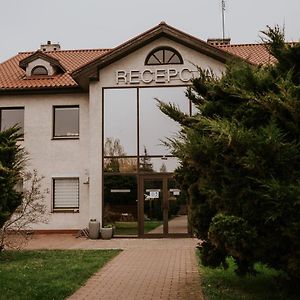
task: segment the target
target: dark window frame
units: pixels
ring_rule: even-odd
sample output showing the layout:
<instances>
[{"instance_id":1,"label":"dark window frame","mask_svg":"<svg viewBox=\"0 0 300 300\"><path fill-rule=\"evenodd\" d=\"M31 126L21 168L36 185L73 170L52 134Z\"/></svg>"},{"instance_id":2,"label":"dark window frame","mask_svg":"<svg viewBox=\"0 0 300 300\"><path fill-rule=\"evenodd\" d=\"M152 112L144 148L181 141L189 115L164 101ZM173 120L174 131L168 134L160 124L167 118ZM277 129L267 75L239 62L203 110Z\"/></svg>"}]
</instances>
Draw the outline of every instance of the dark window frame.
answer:
<instances>
[{"instance_id":1,"label":"dark window frame","mask_svg":"<svg viewBox=\"0 0 300 300\"><path fill-rule=\"evenodd\" d=\"M80 205L80 178L78 177L52 177L52 212L55 213L63 212L74 213L79 213ZM76 179L78 182L78 206L76 207L62 207L56 208L55 205L55 180L65 180Z\"/></svg>"},{"instance_id":2,"label":"dark window frame","mask_svg":"<svg viewBox=\"0 0 300 300\"><path fill-rule=\"evenodd\" d=\"M52 128L52 140L79 140L80 136L80 105L54 105L52 111L52 117L53 121ZM78 135L74 136L66 136L68 135L62 136L56 136L55 133L55 124L56 120L55 115L56 108L78 108Z\"/></svg>"},{"instance_id":3,"label":"dark window frame","mask_svg":"<svg viewBox=\"0 0 300 300\"><path fill-rule=\"evenodd\" d=\"M171 47L167 46L161 46L152 50L147 56L145 60L145 65L153 66L158 65L178 65L183 64L183 59L180 53L175 49ZM159 51L160 51L163 50L163 62L153 63L149 63L150 58L153 56L159 61L155 54ZM165 50L173 52L173 54L167 63L165 60ZM175 56L177 56L178 57L180 62L176 63L170 63L170 60Z\"/></svg>"},{"instance_id":4,"label":"dark window frame","mask_svg":"<svg viewBox=\"0 0 300 300\"><path fill-rule=\"evenodd\" d=\"M42 65L38 65L34 67L31 71L31 76L48 76L49 74L49 73L46 67ZM35 72L38 68L39 70L39 68L44 70L45 71L47 72L44 74L39 73L35 74Z\"/></svg>"},{"instance_id":5,"label":"dark window frame","mask_svg":"<svg viewBox=\"0 0 300 300\"><path fill-rule=\"evenodd\" d=\"M6 106L4 107L0 107L0 131L5 130L3 129L2 128L2 111L5 110L23 110L23 136L24 136L25 130L25 106L16 106L8 107L10 106ZM24 140L24 138L25 137L18 139L20 140Z\"/></svg>"}]
</instances>

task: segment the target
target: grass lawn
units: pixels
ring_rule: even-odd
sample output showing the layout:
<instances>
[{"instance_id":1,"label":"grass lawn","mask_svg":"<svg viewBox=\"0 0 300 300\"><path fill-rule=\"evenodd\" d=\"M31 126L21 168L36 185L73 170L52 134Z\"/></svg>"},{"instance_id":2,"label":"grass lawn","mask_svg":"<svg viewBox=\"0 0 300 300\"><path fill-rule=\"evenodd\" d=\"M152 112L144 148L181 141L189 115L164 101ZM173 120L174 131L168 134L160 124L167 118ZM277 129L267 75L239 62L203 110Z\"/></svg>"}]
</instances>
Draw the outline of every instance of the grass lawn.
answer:
<instances>
[{"instance_id":1,"label":"grass lawn","mask_svg":"<svg viewBox=\"0 0 300 300\"><path fill-rule=\"evenodd\" d=\"M293 300L300 299L300 289L295 287L288 287L278 280L279 273L260 264L256 264L256 270L260 273L256 276L247 276L243 278L238 277L234 272L234 263L232 259L228 260L230 266L228 270L224 270L221 268L211 269L200 265L200 271L202 278L202 287L207 300L241 300L239 299L248 300Z\"/></svg>"},{"instance_id":2,"label":"grass lawn","mask_svg":"<svg viewBox=\"0 0 300 300\"><path fill-rule=\"evenodd\" d=\"M115 235L138 235L138 223L136 222L115 222L116 229L115 230ZM162 225L162 221L145 221L144 224L144 232L146 233L152 230L161 225Z\"/></svg>"},{"instance_id":3,"label":"grass lawn","mask_svg":"<svg viewBox=\"0 0 300 300\"><path fill-rule=\"evenodd\" d=\"M0 299L12 299L16 300L21 299L31 300L36 299L64 299L75 291L86 282L88 278L112 258L120 252L116 250L50 250L43 251L6 251L0 254L0 278L1 288Z\"/></svg>"}]
</instances>

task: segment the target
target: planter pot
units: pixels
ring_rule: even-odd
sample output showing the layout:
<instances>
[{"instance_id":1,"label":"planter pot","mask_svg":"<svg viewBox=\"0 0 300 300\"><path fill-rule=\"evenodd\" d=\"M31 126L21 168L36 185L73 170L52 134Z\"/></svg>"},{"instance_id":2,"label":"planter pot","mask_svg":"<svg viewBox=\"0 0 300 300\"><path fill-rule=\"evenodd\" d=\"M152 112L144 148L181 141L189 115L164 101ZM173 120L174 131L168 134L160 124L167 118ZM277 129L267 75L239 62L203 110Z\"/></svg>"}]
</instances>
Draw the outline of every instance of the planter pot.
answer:
<instances>
[{"instance_id":1,"label":"planter pot","mask_svg":"<svg viewBox=\"0 0 300 300\"><path fill-rule=\"evenodd\" d=\"M90 239L97 239L99 238L100 226L100 222L95 219L91 219L89 223L89 235Z\"/></svg>"},{"instance_id":2,"label":"planter pot","mask_svg":"<svg viewBox=\"0 0 300 300\"><path fill-rule=\"evenodd\" d=\"M101 235L102 239L111 239L113 235L113 228L101 228Z\"/></svg>"}]
</instances>

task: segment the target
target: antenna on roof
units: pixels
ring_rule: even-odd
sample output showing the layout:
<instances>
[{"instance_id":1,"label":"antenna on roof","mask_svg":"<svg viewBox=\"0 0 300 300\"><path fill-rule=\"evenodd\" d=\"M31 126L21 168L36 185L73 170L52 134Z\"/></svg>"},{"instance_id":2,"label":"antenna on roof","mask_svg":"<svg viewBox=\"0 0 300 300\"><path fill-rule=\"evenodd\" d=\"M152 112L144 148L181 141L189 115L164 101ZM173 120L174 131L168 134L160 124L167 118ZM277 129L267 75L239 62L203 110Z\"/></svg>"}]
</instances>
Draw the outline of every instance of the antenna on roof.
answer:
<instances>
[{"instance_id":1,"label":"antenna on roof","mask_svg":"<svg viewBox=\"0 0 300 300\"><path fill-rule=\"evenodd\" d=\"M225 0L221 0L222 12L222 38L225 39L225 8L226 10Z\"/></svg>"}]
</instances>

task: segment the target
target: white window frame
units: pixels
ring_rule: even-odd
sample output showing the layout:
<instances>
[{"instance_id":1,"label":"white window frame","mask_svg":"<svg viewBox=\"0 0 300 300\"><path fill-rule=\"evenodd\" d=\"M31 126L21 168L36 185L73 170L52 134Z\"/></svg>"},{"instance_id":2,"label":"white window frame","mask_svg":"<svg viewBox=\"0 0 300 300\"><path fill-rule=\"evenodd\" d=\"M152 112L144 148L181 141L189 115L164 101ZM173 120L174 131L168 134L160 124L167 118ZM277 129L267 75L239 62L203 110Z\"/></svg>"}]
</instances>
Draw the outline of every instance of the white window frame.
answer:
<instances>
[{"instance_id":1,"label":"white window frame","mask_svg":"<svg viewBox=\"0 0 300 300\"><path fill-rule=\"evenodd\" d=\"M54 105L53 108L53 122L52 135L52 139L56 140L61 139L79 139L80 133L80 105ZM57 135L57 133L55 129L57 120L56 119L56 113L57 109L78 109L78 133L73 134L69 135Z\"/></svg>"},{"instance_id":2,"label":"white window frame","mask_svg":"<svg viewBox=\"0 0 300 300\"><path fill-rule=\"evenodd\" d=\"M52 202L53 212L65 212L63 211L70 212L79 212L80 202L80 182L79 177L53 177L52 180ZM63 181L66 180L76 180L78 189L77 192L77 201L75 199L74 202L78 202L75 204L77 205L69 205L63 206L56 204L56 198L55 200L56 192L56 187L55 185L57 181ZM76 191L73 192L76 193Z\"/></svg>"},{"instance_id":3,"label":"white window frame","mask_svg":"<svg viewBox=\"0 0 300 300\"><path fill-rule=\"evenodd\" d=\"M24 134L25 120L25 107L23 106L14 106L8 107L10 106L6 106L4 107L0 107L0 129L1 131L4 130L2 125L3 125L2 122L3 124L2 118L3 118L2 113L3 111L12 110L10 111L15 110L15 111L22 110L23 112L23 123L21 127L22 129L22 134ZM19 123L14 124L16 125ZM8 129L7 127L6 129ZM23 138L22 139L23 141Z\"/></svg>"}]
</instances>

